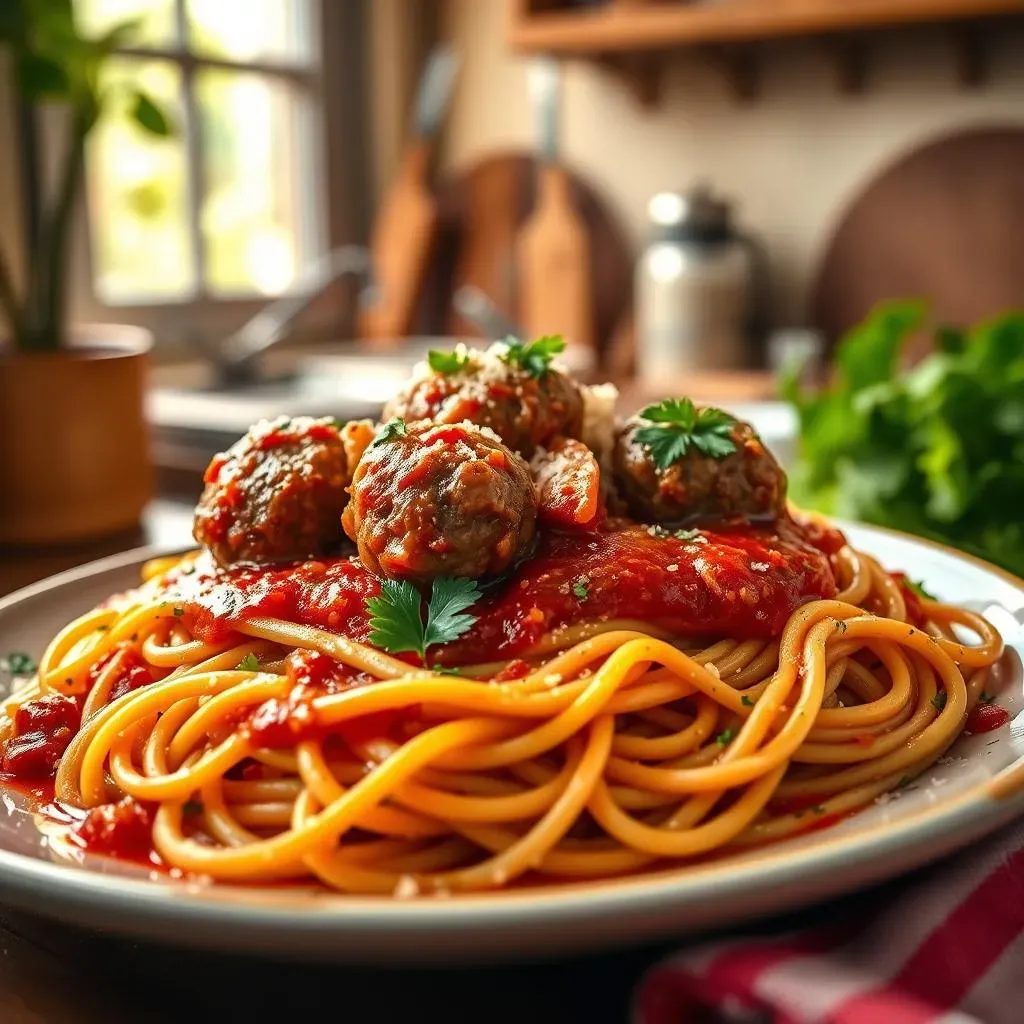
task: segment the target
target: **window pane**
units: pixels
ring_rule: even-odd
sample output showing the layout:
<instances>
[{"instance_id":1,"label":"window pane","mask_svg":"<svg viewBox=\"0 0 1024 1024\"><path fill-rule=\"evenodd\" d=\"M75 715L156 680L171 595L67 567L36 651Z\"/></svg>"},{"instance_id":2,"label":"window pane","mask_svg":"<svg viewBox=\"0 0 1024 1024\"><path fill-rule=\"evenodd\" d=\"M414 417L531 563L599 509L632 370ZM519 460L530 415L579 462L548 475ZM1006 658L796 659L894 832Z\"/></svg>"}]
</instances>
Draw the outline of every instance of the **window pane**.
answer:
<instances>
[{"instance_id":1,"label":"window pane","mask_svg":"<svg viewBox=\"0 0 1024 1024\"><path fill-rule=\"evenodd\" d=\"M307 101L285 82L259 75L211 69L197 72L196 89L203 143L203 195L201 223L207 266L207 284L211 291L279 293L287 288L303 258L311 253L306 205L316 195L304 127Z\"/></svg>"},{"instance_id":2,"label":"window pane","mask_svg":"<svg viewBox=\"0 0 1024 1024\"><path fill-rule=\"evenodd\" d=\"M90 229L96 290L103 300L114 304L179 297L193 292L196 284L188 232L186 158L182 136L162 140L144 133L129 118L125 108L102 119L90 137L87 158L87 177ZM179 126L182 122L180 103L180 69L166 62L120 58L109 61L104 77L104 85L132 84L145 90L169 112Z\"/></svg>"},{"instance_id":3,"label":"window pane","mask_svg":"<svg viewBox=\"0 0 1024 1024\"><path fill-rule=\"evenodd\" d=\"M176 42L176 29L174 13L174 0L74 0L74 7L77 21L83 33L99 36L125 20L139 19L140 23L137 35L132 40L132 45L153 46L169 46Z\"/></svg>"},{"instance_id":4,"label":"window pane","mask_svg":"<svg viewBox=\"0 0 1024 1024\"><path fill-rule=\"evenodd\" d=\"M186 0L191 49L202 54L241 61L256 60L306 62L311 52L311 0Z\"/></svg>"}]
</instances>

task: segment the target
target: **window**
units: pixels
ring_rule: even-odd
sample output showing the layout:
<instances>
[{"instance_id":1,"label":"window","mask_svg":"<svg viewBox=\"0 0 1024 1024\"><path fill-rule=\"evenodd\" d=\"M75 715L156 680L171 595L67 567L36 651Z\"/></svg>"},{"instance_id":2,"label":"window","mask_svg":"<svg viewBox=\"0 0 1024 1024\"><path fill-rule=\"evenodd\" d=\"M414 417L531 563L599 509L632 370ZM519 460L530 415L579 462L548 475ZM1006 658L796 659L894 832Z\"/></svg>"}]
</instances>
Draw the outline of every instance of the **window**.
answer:
<instances>
[{"instance_id":1,"label":"window","mask_svg":"<svg viewBox=\"0 0 1024 1024\"><path fill-rule=\"evenodd\" d=\"M106 85L128 80L141 84L171 115L177 130L170 139L150 137L116 115L103 121L91 135L86 156L87 230L83 233L91 287L84 299L89 315L167 326L189 309L191 322L207 326L224 318L215 314L253 310L284 291L307 262L359 233L348 211L330 208L357 198L344 170L331 174L330 136L339 130L350 139L358 135L360 110L331 101L339 91L326 66L333 61L359 61L358 38L338 25L339 8L359 6L312 0L75 0L75 13L84 31L98 33L129 17L141 20L136 41L109 62Z\"/></svg>"}]
</instances>

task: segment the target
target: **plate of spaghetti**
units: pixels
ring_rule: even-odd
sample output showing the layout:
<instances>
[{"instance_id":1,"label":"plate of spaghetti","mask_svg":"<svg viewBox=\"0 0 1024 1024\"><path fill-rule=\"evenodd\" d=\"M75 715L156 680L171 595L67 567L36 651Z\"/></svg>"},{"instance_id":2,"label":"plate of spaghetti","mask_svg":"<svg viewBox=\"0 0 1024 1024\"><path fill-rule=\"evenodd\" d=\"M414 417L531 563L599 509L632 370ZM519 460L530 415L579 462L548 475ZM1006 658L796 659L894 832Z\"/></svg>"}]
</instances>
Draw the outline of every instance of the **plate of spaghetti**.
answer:
<instances>
[{"instance_id":1,"label":"plate of spaghetti","mask_svg":"<svg viewBox=\"0 0 1024 1024\"><path fill-rule=\"evenodd\" d=\"M69 919L184 943L383 962L574 952L717 927L848 891L952 853L1024 811L1024 724L1017 638L1024 615L1024 584L994 567L924 541L799 510L787 502L786 475L754 430L726 411L674 396L617 420L614 388L580 385L559 367L557 337L433 353L372 423L293 417L261 422L208 466L187 551L132 551L23 590L0 603L0 635L10 687L0 710L0 893L7 901Z\"/></svg>"}]
</instances>

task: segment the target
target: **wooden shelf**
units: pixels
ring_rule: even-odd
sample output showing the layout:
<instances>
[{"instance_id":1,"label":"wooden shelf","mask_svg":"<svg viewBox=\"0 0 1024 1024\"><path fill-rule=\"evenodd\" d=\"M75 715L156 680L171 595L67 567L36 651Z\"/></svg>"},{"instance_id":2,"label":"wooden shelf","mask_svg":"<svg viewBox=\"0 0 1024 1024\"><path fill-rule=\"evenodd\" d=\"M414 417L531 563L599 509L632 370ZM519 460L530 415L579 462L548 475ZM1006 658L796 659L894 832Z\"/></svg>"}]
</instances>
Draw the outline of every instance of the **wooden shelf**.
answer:
<instances>
[{"instance_id":1,"label":"wooden shelf","mask_svg":"<svg viewBox=\"0 0 1024 1024\"><path fill-rule=\"evenodd\" d=\"M676 0L672 2L627 4L613 3L597 8L534 10L519 3L509 29L509 42L518 51L581 56L660 51L693 46L711 46L757 42L778 38L867 31L909 25L966 20L1024 12L1023 0L818 0L699 0Z\"/></svg>"}]
</instances>

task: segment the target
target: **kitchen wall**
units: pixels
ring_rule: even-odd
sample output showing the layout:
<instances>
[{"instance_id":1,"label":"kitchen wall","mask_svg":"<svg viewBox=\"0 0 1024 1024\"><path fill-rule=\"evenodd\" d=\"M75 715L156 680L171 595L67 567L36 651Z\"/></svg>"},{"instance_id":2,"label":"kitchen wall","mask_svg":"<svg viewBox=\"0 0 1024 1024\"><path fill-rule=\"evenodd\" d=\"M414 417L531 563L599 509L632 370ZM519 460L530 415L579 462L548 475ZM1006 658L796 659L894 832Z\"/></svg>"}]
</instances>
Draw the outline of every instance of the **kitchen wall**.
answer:
<instances>
[{"instance_id":1,"label":"kitchen wall","mask_svg":"<svg viewBox=\"0 0 1024 1024\"><path fill-rule=\"evenodd\" d=\"M656 190L684 187L702 177L736 201L739 219L767 240L775 269L777 316L799 323L816 262L843 210L874 174L905 152L928 140L972 124L1024 124L1024 26L992 35L990 83L973 91L957 85L955 53L947 38L937 31L901 38L882 38L871 46L867 92L846 96L836 90L834 69L823 52L805 41L779 44L764 54L761 98L750 105L735 102L718 70L701 56L685 55L671 62L659 108L645 111L611 73L583 64L570 64L565 79L562 140L565 159L602 191L636 242L643 237L646 201ZM495 0L447 0L445 32L464 54L460 85L448 124L444 162L447 169L464 165L485 152L530 145L532 131L523 60L511 54L505 42L506 3Z\"/></svg>"}]
</instances>

